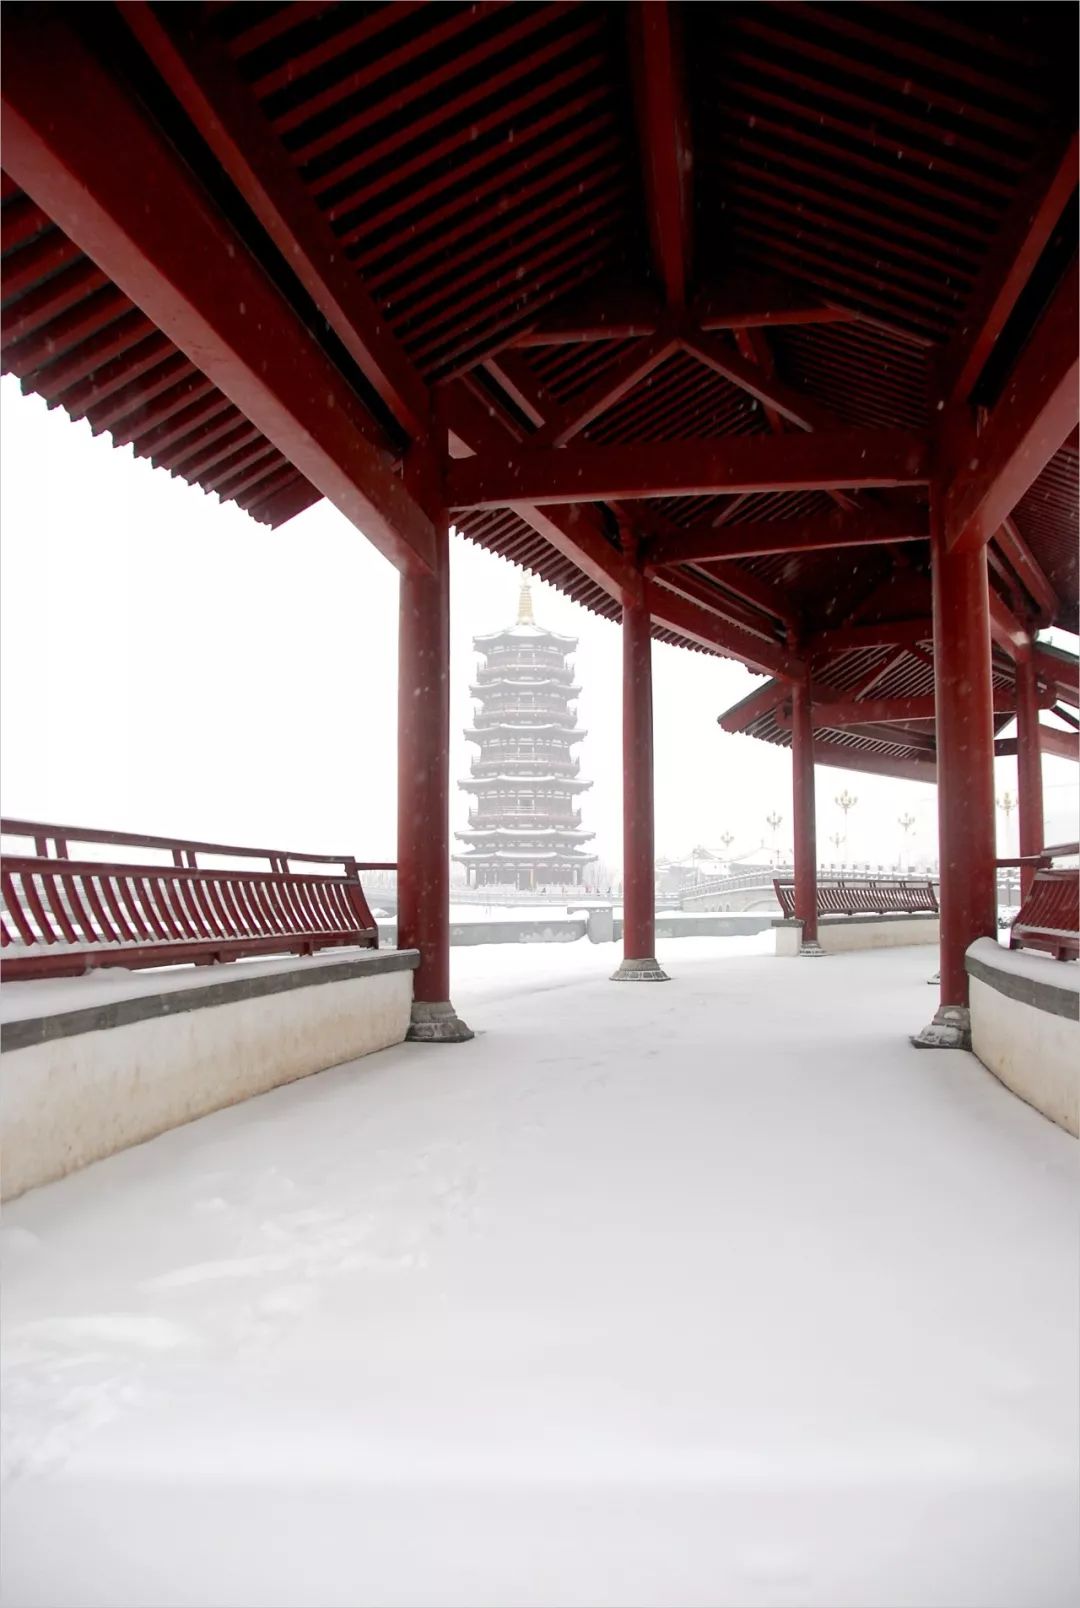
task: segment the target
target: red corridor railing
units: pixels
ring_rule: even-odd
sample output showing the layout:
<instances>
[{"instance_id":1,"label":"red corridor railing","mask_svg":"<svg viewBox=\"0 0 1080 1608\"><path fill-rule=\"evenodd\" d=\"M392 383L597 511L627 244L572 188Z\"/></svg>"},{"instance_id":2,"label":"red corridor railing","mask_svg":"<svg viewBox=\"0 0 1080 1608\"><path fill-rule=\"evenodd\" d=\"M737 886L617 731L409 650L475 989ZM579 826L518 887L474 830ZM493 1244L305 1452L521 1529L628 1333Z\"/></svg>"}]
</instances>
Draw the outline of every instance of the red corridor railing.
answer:
<instances>
[{"instance_id":1,"label":"red corridor railing","mask_svg":"<svg viewBox=\"0 0 1080 1608\"><path fill-rule=\"evenodd\" d=\"M20 979L78 975L102 966L139 968L182 963L211 964L253 955L305 954L336 947L378 947L378 930L361 886L360 870L396 870L391 862L358 862L354 857L260 850L195 841L3 819L0 830L4 837L32 841L34 854L4 856L0 932L5 978ZM166 851L170 864L127 863L70 857L71 844ZM199 864L199 855L267 863L264 868L212 868ZM342 867L339 872L295 870L292 864Z\"/></svg>"}]
</instances>

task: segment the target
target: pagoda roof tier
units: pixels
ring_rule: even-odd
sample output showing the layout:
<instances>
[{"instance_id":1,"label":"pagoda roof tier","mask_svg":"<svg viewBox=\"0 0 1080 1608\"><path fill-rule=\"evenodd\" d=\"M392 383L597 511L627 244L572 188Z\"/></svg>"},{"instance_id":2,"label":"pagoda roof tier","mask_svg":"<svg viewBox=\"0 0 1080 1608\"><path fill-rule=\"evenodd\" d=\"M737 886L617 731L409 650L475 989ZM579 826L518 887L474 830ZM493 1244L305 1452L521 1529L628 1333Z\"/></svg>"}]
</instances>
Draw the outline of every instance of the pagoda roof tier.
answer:
<instances>
[{"instance_id":1,"label":"pagoda roof tier","mask_svg":"<svg viewBox=\"0 0 1080 1608\"><path fill-rule=\"evenodd\" d=\"M538 776L498 773L487 776L472 776L461 780L458 784L461 789L478 791L492 787L509 784L528 784L531 788L540 785L557 786L566 790L579 792L590 789L593 785L592 781L582 780L573 776L561 776L553 774L546 774Z\"/></svg>"},{"instance_id":2,"label":"pagoda roof tier","mask_svg":"<svg viewBox=\"0 0 1080 1608\"><path fill-rule=\"evenodd\" d=\"M546 645L559 648L563 653L572 651L578 646L578 638L559 635L535 624L519 623L491 634L475 636L473 641L477 651L484 651L488 648L503 642L513 645L529 646Z\"/></svg>"},{"instance_id":3,"label":"pagoda roof tier","mask_svg":"<svg viewBox=\"0 0 1080 1608\"><path fill-rule=\"evenodd\" d=\"M491 723L480 727L472 726L465 729L464 735L474 741L476 736L484 736L502 732L508 732L528 736L553 734L565 737L574 743L581 741L587 734L587 729L575 727L564 722L550 721L534 724L525 724L492 719Z\"/></svg>"},{"instance_id":4,"label":"pagoda roof tier","mask_svg":"<svg viewBox=\"0 0 1080 1608\"><path fill-rule=\"evenodd\" d=\"M560 696L570 700L580 696L581 687L572 683L562 683L552 678L538 679L513 678L500 675L496 678L485 682L477 682L470 685L469 691L474 697L485 698L491 693L502 688L511 688L517 690L529 690L552 689Z\"/></svg>"},{"instance_id":5,"label":"pagoda roof tier","mask_svg":"<svg viewBox=\"0 0 1080 1608\"><path fill-rule=\"evenodd\" d=\"M510 862L527 865L538 861L572 863L588 863L596 859L597 855L584 855L572 850L566 851L552 849L524 852L516 852L509 850L498 850L487 852L472 852L452 857L459 862L472 864L486 862Z\"/></svg>"},{"instance_id":6,"label":"pagoda roof tier","mask_svg":"<svg viewBox=\"0 0 1080 1608\"><path fill-rule=\"evenodd\" d=\"M518 827L490 826L455 832L455 836L462 841L480 841L496 838L533 840L540 838L555 838L582 842L596 838L594 832L572 827Z\"/></svg>"}]
</instances>

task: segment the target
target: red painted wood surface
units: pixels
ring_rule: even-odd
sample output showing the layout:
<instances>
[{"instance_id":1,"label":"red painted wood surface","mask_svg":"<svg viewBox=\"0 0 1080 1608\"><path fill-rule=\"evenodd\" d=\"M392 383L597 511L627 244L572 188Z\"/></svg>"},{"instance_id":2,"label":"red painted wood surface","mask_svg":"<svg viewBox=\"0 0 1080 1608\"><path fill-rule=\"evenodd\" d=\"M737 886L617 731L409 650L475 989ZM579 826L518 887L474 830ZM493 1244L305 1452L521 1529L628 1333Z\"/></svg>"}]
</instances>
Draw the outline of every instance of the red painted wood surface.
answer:
<instances>
[{"instance_id":1,"label":"red painted wood surface","mask_svg":"<svg viewBox=\"0 0 1080 1608\"><path fill-rule=\"evenodd\" d=\"M652 675L649 610L641 598L628 596L623 608L622 633L623 661L623 732L624 910L623 949L625 958L641 960L655 958L655 884Z\"/></svg>"},{"instance_id":2,"label":"red painted wood surface","mask_svg":"<svg viewBox=\"0 0 1080 1608\"><path fill-rule=\"evenodd\" d=\"M5 819L0 825L4 836L31 838L35 853L3 858L0 927L4 977L10 980L79 975L103 967L145 968L187 963L210 964L255 955L306 954L337 947L378 947L378 932L360 882L360 865L354 858L250 849L186 840ZM171 865L70 857L70 843L158 850L169 853ZM199 854L268 862L260 869L209 869L198 865ZM290 862L342 866L339 873L290 869ZM395 870L392 863L367 863L363 869Z\"/></svg>"},{"instance_id":3,"label":"red painted wood surface","mask_svg":"<svg viewBox=\"0 0 1080 1608\"><path fill-rule=\"evenodd\" d=\"M1060 960L1077 959L1080 955L1080 878L1075 868L1044 868L1036 872L1013 926L1010 941L1011 949L1034 948L1046 951Z\"/></svg>"},{"instance_id":4,"label":"red painted wood surface","mask_svg":"<svg viewBox=\"0 0 1080 1608\"><path fill-rule=\"evenodd\" d=\"M964 956L972 941L996 932L997 898L995 865L994 738L988 578L985 547L959 552L946 552L943 533L937 531L933 549L934 657L941 906L940 947L940 1006L967 1006L969 988Z\"/></svg>"},{"instance_id":5,"label":"red painted wood surface","mask_svg":"<svg viewBox=\"0 0 1080 1608\"><path fill-rule=\"evenodd\" d=\"M813 944L817 941L817 856L813 713L809 676L792 684L792 752L795 914L803 923L803 943Z\"/></svg>"},{"instance_id":6,"label":"red painted wood surface","mask_svg":"<svg viewBox=\"0 0 1080 1608\"><path fill-rule=\"evenodd\" d=\"M932 882L909 879L870 879L866 881L818 878L816 884L816 916L835 915L851 916L863 914L875 915L937 912L940 908ZM796 883L794 879L774 879L773 887L786 919L805 919L797 907Z\"/></svg>"}]
</instances>

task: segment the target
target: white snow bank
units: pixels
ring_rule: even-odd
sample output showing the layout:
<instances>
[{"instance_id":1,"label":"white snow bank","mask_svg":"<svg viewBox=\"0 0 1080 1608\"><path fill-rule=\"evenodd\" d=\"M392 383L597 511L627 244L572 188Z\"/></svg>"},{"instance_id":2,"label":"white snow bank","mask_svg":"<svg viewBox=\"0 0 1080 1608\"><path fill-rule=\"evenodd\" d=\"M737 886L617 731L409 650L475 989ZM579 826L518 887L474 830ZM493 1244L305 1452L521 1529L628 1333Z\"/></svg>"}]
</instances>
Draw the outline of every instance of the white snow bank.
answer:
<instances>
[{"instance_id":1,"label":"white snow bank","mask_svg":"<svg viewBox=\"0 0 1080 1608\"><path fill-rule=\"evenodd\" d=\"M463 1046L405 1046L204 1119L21 1200L4 1214L5 1593L11 1605L443 1605L1066 1604L1077 1595L1077 1238L1072 1144L963 1054L920 1054L905 1039L925 1019L930 950L867 954L788 965L728 947L753 940L686 939L668 945L669 984L611 985L612 948L454 950L454 1001L479 1035Z\"/></svg>"}]
</instances>

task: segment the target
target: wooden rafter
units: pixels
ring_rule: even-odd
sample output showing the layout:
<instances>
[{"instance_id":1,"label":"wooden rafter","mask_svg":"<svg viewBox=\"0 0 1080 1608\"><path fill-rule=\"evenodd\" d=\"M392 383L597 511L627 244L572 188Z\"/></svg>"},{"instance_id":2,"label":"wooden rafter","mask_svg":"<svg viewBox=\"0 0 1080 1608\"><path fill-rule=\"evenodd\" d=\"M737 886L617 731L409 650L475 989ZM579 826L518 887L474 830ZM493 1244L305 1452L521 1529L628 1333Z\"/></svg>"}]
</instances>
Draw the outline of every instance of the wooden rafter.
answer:
<instances>
[{"instance_id":1,"label":"wooden rafter","mask_svg":"<svg viewBox=\"0 0 1080 1608\"><path fill-rule=\"evenodd\" d=\"M677 341L662 328L655 335L635 343L621 359L582 394L557 412L531 444L561 447L587 426L605 413L664 362L676 347Z\"/></svg>"},{"instance_id":2,"label":"wooden rafter","mask_svg":"<svg viewBox=\"0 0 1080 1608\"><path fill-rule=\"evenodd\" d=\"M1031 596L1043 621L1049 623L1058 616L1061 606L1057 594L1016 525L1012 517L1004 520L996 535L997 546L1012 568L1021 584Z\"/></svg>"},{"instance_id":3,"label":"wooden rafter","mask_svg":"<svg viewBox=\"0 0 1080 1608\"><path fill-rule=\"evenodd\" d=\"M682 345L689 354L754 398L766 409L771 409L805 431L839 431L843 429L841 421L829 410L784 383L757 361L749 359L708 333L684 336Z\"/></svg>"},{"instance_id":4,"label":"wooden rafter","mask_svg":"<svg viewBox=\"0 0 1080 1608\"><path fill-rule=\"evenodd\" d=\"M88 50L59 9L44 13L15 13L6 19L3 124L4 165L19 185L297 469L399 566L433 563L435 542L432 522L401 483L360 400L130 91ZM205 264L228 264L228 273L207 273Z\"/></svg>"},{"instance_id":5,"label":"wooden rafter","mask_svg":"<svg viewBox=\"0 0 1080 1608\"><path fill-rule=\"evenodd\" d=\"M958 329L942 357L939 370L940 391L944 405L967 401L1008 319L1031 276L1077 184L1077 134L1073 131L1052 136L1013 204L999 232L995 246L986 259Z\"/></svg>"},{"instance_id":6,"label":"wooden rafter","mask_svg":"<svg viewBox=\"0 0 1080 1608\"><path fill-rule=\"evenodd\" d=\"M735 524L693 526L683 531L673 527L657 535L646 547L645 567L655 570L669 564L735 559L785 553L868 546L927 539L929 534L929 514L925 503L900 497L849 513L840 511L799 520L751 521Z\"/></svg>"},{"instance_id":7,"label":"wooden rafter","mask_svg":"<svg viewBox=\"0 0 1080 1608\"><path fill-rule=\"evenodd\" d=\"M235 72L228 57L207 29L193 26L183 6L154 7L126 0L118 6L127 24L333 330L407 436L416 439L426 435L430 411L429 390L341 250L327 222L246 85Z\"/></svg>"},{"instance_id":8,"label":"wooden rafter","mask_svg":"<svg viewBox=\"0 0 1080 1608\"><path fill-rule=\"evenodd\" d=\"M944 537L949 551L966 551L983 544L994 536L1077 424L1080 371L1077 301L1080 285L1075 257L1013 370L984 427L980 431L967 421L954 425L951 439L945 438L942 469Z\"/></svg>"}]
</instances>

